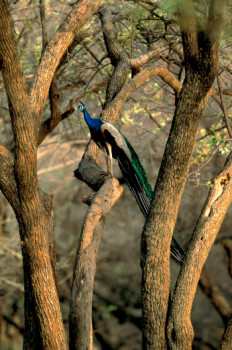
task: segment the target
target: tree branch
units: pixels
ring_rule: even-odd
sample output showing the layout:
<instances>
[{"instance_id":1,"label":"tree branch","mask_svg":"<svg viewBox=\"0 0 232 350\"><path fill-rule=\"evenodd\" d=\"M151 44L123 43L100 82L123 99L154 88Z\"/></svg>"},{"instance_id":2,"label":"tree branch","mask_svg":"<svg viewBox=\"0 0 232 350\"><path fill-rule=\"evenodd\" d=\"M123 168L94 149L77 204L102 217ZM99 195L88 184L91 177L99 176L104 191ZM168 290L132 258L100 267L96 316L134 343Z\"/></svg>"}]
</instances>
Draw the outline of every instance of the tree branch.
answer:
<instances>
[{"instance_id":1,"label":"tree branch","mask_svg":"<svg viewBox=\"0 0 232 350\"><path fill-rule=\"evenodd\" d=\"M127 76L131 68L131 64L126 52L120 47L115 36L113 23L111 14L110 10L108 6L103 6L99 9L98 13L100 16L105 44L109 57L113 66L114 66L114 70L108 84L106 92L106 100L103 109L108 105L121 90L125 82L126 82Z\"/></svg>"},{"instance_id":2,"label":"tree branch","mask_svg":"<svg viewBox=\"0 0 232 350\"><path fill-rule=\"evenodd\" d=\"M227 325L228 321L230 318L232 313L232 309L220 289L215 283L211 276L208 273L205 268L203 268L201 274L199 282L199 284L203 291L208 297L211 301L214 306L219 313L225 325Z\"/></svg>"},{"instance_id":3,"label":"tree branch","mask_svg":"<svg viewBox=\"0 0 232 350\"><path fill-rule=\"evenodd\" d=\"M48 40L47 29L46 17L45 10L45 5L44 0L40 0L39 3L40 3L39 7L40 11L40 15L42 31L42 51L43 53Z\"/></svg>"},{"instance_id":4,"label":"tree branch","mask_svg":"<svg viewBox=\"0 0 232 350\"><path fill-rule=\"evenodd\" d=\"M232 317L229 321L222 338L222 341L220 345L220 350L231 350L232 346Z\"/></svg>"},{"instance_id":5,"label":"tree branch","mask_svg":"<svg viewBox=\"0 0 232 350\"><path fill-rule=\"evenodd\" d=\"M222 92L221 80L218 74L217 76L217 80L219 92L219 94L221 102L221 106L224 116L224 118L228 133L230 137L231 139L232 137L232 131L229 119L227 112L226 106L225 105L224 98Z\"/></svg>"},{"instance_id":6,"label":"tree branch","mask_svg":"<svg viewBox=\"0 0 232 350\"><path fill-rule=\"evenodd\" d=\"M193 333L191 322L191 310L194 297L202 269L211 248L214 242L228 208L232 201L232 151L227 159L224 167L218 176L215 177L213 184L193 234L185 261L179 274L171 307L168 323L168 334L169 340L172 345L173 349L182 349L185 343L185 349L191 348L191 344ZM185 300L185 303L180 303L179 300ZM186 340L189 342L186 348Z\"/></svg>"},{"instance_id":7,"label":"tree branch","mask_svg":"<svg viewBox=\"0 0 232 350\"><path fill-rule=\"evenodd\" d=\"M226 238L219 240L219 241L222 245L226 251L228 256L228 270L231 277L232 279L232 239L230 238Z\"/></svg>"},{"instance_id":8,"label":"tree branch","mask_svg":"<svg viewBox=\"0 0 232 350\"><path fill-rule=\"evenodd\" d=\"M113 100L112 102L108 103L106 107L102 112L102 117L106 120L114 124L120 116L121 111L125 102L129 99L133 92L146 82L150 77L155 76L159 76L164 80L173 88L178 96L181 89L181 83L176 79L174 75L165 68L160 66L153 68L147 68L142 71L138 74L130 81L126 84L125 84L121 90ZM96 145L91 141L88 145L80 163L79 163L78 167L75 172L75 176L86 183L92 188L95 189L96 183L101 186L105 173L97 170L96 166L100 161L102 152L98 149ZM92 168L91 172L89 167L93 167ZM99 179L93 181L92 179ZM95 174L93 177L93 172Z\"/></svg>"},{"instance_id":9,"label":"tree branch","mask_svg":"<svg viewBox=\"0 0 232 350\"><path fill-rule=\"evenodd\" d=\"M74 271L70 311L70 349L90 349L92 341L91 337L92 327L92 304L93 286L96 267L96 263L100 241L106 220L107 217L112 207L120 197L123 190L116 179L107 179L91 201L91 204L85 218L76 257Z\"/></svg>"},{"instance_id":10,"label":"tree branch","mask_svg":"<svg viewBox=\"0 0 232 350\"><path fill-rule=\"evenodd\" d=\"M42 57L33 82L30 94L30 103L37 120L37 124L36 128L37 132L40 124L41 115L48 93L52 79L62 57L66 50L73 41L75 36L75 31L81 28L81 27L97 10L100 5L100 0L93 1L89 0L80 0L57 30L56 33L47 45Z\"/></svg>"},{"instance_id":11,"label":"tree branch","mask_svg":"<svg viewBox=\"0 0 232 350\"><path fill-rule=\"evenodd\" d=\"M154 76L158 76L170 86L175 92L178 97L181 90L182 85L172 73L162 66L158 66L154 68L150 67L146 68L139 73L131 80L126 84L114 99L113 101L108 104L106 109L103 112L103 118L111 122L111 123L115 123L119 117L123 106L126 101L128 101L133 92L146 82L150 78Z\"/></svg>"},{"instance_id":12,"label":"tree branch","mask_svg":"<svg viewBox=\"0 0 232 350\"><path fill-rule=\"evenodd\" d=\"M42 143L46 136L50 134L59 123L73 114L75 110L74 105L77 102L82 98L84 97L86 93L92 92L96 92L97 93L101 88L105 86L109 79L110 78L106 76L106 77L101 78L96 82L92 82L86 89L86 86L81 87L78 91L76 91L68 96L61 104L59 108L61 113L60 118L52 118L52 116L47 119L41 123L39 132L38 136L37 145L38 146Z\"/></svg>"},{"instance_id":13,"label":"tree branch","mask_svg":"<svg viewBox=\"0 0 232 350\"><path fill-rule=\"evenodd\" d=\"M177 7L177 15L182 36L183 41L185 61L187 62L190 60L195 60L198 54L198 45L197 32L196 15L194 7L193 2L192 0L188 0L186 1L179 1Z\"/></svg>"},{"instance_id":14,"label":"tree branch","mask_svg":"<svg viewBox=\"0 0 232 350\"><path fill-rule=\"evenodd\" d=\"M142 66L151 60L157 57L159 57L162 49L162 46L161 48L159 47L160 48L151 51L146 54L140 56L135 59L131 59L131 66L132 70L136 72L136 75L139 71L140 72Z\"/></svg>"},{"instance_id":15,"label":"tree branch","mask_svg":"<svg viewBox=\"0 0 232 350\"><path fill-rule=\"evenodd\" d=\"M206 29L206 35L211 41L218 42L218 38L219 39L221 34L221 30L224 25L225 19L225 0L211 0L209 6L209 10L208 21Z\"/></svg>"}]
</instances>

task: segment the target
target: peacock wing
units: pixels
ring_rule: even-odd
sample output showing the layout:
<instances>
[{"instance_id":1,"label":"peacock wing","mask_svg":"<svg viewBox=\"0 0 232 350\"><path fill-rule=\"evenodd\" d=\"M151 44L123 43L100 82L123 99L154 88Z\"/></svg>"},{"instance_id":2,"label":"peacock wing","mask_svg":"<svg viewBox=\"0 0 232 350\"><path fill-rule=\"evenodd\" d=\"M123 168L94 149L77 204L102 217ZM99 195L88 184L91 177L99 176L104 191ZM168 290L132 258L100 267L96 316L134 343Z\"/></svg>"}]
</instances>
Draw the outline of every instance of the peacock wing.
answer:
<instances>
[{"instance_id":1,"label":"peacock wing","mask_svg":"<svg viewBox=\"0 0 232 350\"><path fill-rule=\"evenodd\" d=\"M101 128L106 144L108 143L111 145L113 157L118 160L119 166L127 182L128 186L132 193L138 203L141 210L144 215L147 216L149 211L150 205L151 200L147 191L146 187L144 187L143 178L146 174L139 160L134 158L134 154L136 154L129 142L112 124L108 123L104 123ZM148 182L147 177L146 177L146 181Z\"/></svg>"}]
</instances>

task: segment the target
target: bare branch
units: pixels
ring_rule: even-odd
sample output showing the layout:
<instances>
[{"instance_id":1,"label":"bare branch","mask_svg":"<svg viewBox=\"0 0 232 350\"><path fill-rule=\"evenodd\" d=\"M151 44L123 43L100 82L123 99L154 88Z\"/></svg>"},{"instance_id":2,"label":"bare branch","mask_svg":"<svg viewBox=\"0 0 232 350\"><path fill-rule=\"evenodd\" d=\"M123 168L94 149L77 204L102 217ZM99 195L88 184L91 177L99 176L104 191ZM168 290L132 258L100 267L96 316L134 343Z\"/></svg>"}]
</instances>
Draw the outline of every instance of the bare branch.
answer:
<instances>
[{"instance_id":1,"label":"bare branch","mask_svg":"<svg viewBox=\"0 0 232 350\"><path fill-rule=\"evenodd\" d=\"M33 82L30 94L30 102L36 117L37 117L37 125L36 130L38 130L40 124L41 114L48 94L49 88L55 72L63 55L74 39L76 30L80 29L83 24L87 21L98 8L100 5L100 0L93 1L89 0L80 0L60 26L53 38L49 41L43 54Z\"/></svg>"},{"instance_id":2,"label":"bare branch","mask_svg":"<svg viewBox=\"0 0 232 350\"><path fill-rule=\"evenodd\" d=\"M224 115L224 119L226 124L227 130L230 137L231 139L232 137L232 131L229 118L228 115L224 100L224 98L222 92L221 80L219 76L217 74L217 80L219 92L221 103L221 107Z\"/></svg>"},{"instance_id":3,"label":"bare branch","mask_svg":"<svg viewBox=\"0 0 232 350\"><path fill-rule=\"evenodd\" d=\"M105 43L108 54L112 64L114 66L114 70L108 84L106 92L106 101L103 107L104 110L108 105L121 90L125 82L126 82L127 76L131 68L131 64L126 52L120 47L115 36L113 22L110 10L108 6L102 6L98 12L100 16Z\"/></svg>"},{"instance_id":4,"label":"bare branch","mask_svg":"<svg viewBox=\"0 0 232 350\"><path fill-rule=\"evenodd\" d=\"M74 104L84 97L86 93L93 92L97 92L104 86L105 86L109 79L108 75L105 77L101 78L100 77L98 81L91 83L86 89L86 86L84 86L70 95L69 95L67 99L62 102L60 107L59 107L62 114L61 114L60 118L55 118L50 117L47 119L42 123L41 124L38 136L37 145L39 146L50 132L61 122L65 119L72 115L75 111Z\"/></svg>"},{"instance_id":5,"label":"bare branch","mask_svg":"<svg viewBox=\"0 0 232 350\"><path fill-rule=\"evenodd\" d=\"M92 305L93 285L96 267L96 262L100 241L105 223L108 215L112 207L120 197L123 190L116 179L107 179L92 200L91 204L85 218L75 262L71 301L70 312L70 348L74 349L90 349L92 341L91 337L92 327Z\"/></svg>"},{"instance_id":6,"label":"bare branch","mask_svg":"<svg viewBox=\"0 0 232 350\"><path fill-rule=\"evenodd\" d=\"M154 76L158 76L168 84L175 92L178 97L181 90L182 85L172 73L163 66L158 66L154 68L150 67L144 69L125 85L112 102L108 104L107 108L103 112L103 117L114 124L119 117L123 106L126 101L128 101L133 92L146 82L150 78Z\"/></svg>"},{"instance_id":7,"label":"bare branch","mask_svg":"<svg viewBox=\"0 0 232 350\"><path fill-rule=\"evenodd\" d=\"M212 0L210 1L209 10L208 21L206 29L206 35L211 39L209 40L217 42L220 37L221 33L221 29L222 29L224 25L225 13L224 15L225 9L225 0Z\"/></svg>"},{"instance_id":8,"label":"bare branch","mask_svg":"<svg viewBox=\"0 0 232 350\"><path fill-rule=\"evenodd\" d=\"M227 238L218 241L222 244L226 251L228 256L228 270L231 277L232 277L232 239L228 238L226 239Z\"/></svg>"},{"instance_id":9,"label":"bare branch","mask_svg":"<svg viewBox=\"0 0 232 350\"><path fill-rule=\"evenodd\" d=\"M225 95L232 96L232 90L230 89L222 89L221 91L223 95ZM211 89L209 93L209 96L219 95L220 94L218 90L216 89Z\"/></svg>"},{"instance_id":10,"label":"bare branch","mask_svg":"<svg viewBox=\"0 0 232 350\"><path fill-rule=\"evenodd\" d=\"M131 66L134 71L135 69L137 73L138 72L140 71L142 66L151 60L155 58L159 57L162 50L163 49L159 47L158 49L154 50L151 51L146 54L140 56L135 59L131 59Z\"/></svg>"},{"instance_id":11,"label":"bare branch","mask_svg":"<svg viewBox=\"0 0 232 350\"><path fill-rule=\"evenodd\" d=\"M222 222L230 204L232 201L232 151L227 159L224 167L220 174L216 176L213 182L213 186L210 191L207 199L195 229L191 240L185 262L182 267L181 271L178 278L171 308L170 315L168 322L168 333L169 341L172 342L174 349L182 349L183 337L185 338L185 347L187 338L189 348L191 348L191 341L193 336L193 332L191 322L191 310L193 301L197 286L203 266L220 228ZM185 300L185 303L181 304L180 305L179 300ZM172 336L175 328L175 340Z\"/></svg>"},{"instance_id":12,"label":"bare branch","mask_svg":"<svg viewBox=\"0 0 232 350\"><path fill-rule=\"evenodd\" d=\"M223 335L222 341L220 345L220 350L231 350L232 346L232 318L231 318L227 326Z\"/></svg>"},{"instance_id":13,"label":"bare branch","mask_svg":"<svg viewBox=\"0 0 232 350\"><path fill-rule=\"evenodd\" d=\"M46 18L45 9L45 5L44 0L40 0L39 3L40 3L39 7L40 11L41 24L42 30L42 52L44 52L45 47L48 41L47 28Z\"/></svg>"},{"instance_id":14,"label":"bare branch","mask_svg":"<svg viewBox=\"0 0 232 350\"><path fill-rule=\"evenodd\" d=\"M124 50L118 43L115 34L111 12L109 6L105 5L103 5L98 11L99 16L101 21L103 34L106 47L108 54L109 57L113 66L115 67L120 60L124 58L124 60L128 58L127 54Z\"/></svg>"},{"instance_id":15,"label":"bare branch","mask_svg":"<svg viewBox=\"0 0 232 350\"><path fill-rule=\"evenodd\" d=\"M226 326L231 315L232 313L232 309L220 289L215 283L211 276L208 273L205 268L203 268L201 274L200 278L199 283L203 291L209 298L214 306L221 316L223 321Z\"/></svg>"},{"instance_id":16,"label":"bare branch","mask_svg":"<svg viewBox=\"0 0 232 350\"><path fill-rule=\"evenodd\" d=\"M38 201L37 167L34 127L27 92L26 84L21 64L19 58L14 34L13 27L8 8L1 2L0 5L0 10L2 14L2 19L0 22L0 49L2 53L2 72L6 91L10 107L11 107L10 111L15 143L15 168L16 180L22 185L21 189L23 189L20 195L22 198L27 194L31 187L35 188L34 196Z\"/></svg>"}]
</instances>

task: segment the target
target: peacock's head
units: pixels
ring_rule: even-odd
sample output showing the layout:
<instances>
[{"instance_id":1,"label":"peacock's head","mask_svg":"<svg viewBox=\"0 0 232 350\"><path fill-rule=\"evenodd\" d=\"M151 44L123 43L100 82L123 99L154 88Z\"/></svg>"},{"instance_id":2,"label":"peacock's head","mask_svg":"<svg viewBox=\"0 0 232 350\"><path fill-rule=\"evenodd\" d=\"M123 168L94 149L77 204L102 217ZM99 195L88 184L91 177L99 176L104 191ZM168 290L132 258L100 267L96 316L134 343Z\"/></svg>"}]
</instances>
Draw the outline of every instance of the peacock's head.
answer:
<instances>
[{"instance_id":1,"label":"peacock's head","mask_svg":"<svg viewBox=\"0 0 232 350\"><path fill-rule=\"evenodd\" d=\"M78 104L78 109L82 112L84 112L85 106L85 105L81 100L79 106Z\"/></svg>"}]
</instances>

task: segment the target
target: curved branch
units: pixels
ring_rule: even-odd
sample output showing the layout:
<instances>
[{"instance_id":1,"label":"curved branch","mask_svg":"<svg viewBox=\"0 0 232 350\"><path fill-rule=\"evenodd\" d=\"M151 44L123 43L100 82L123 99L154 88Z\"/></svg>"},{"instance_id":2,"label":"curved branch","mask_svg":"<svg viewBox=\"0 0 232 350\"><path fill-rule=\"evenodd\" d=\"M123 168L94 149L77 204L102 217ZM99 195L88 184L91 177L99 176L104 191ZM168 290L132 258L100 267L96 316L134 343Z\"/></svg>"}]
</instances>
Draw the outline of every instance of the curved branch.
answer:
<instances>
[{"instance_id":1,"label":"curved branch","mask_svg":"<svg viewBox=\"0 0 232 350\"><path fill-rule=\"evenodd\" d=\"M231 277L232 277L232 239L228 238L224 238L224 239L219 240L219 244L220 242L226 251L228 256L228 261L227 266L228 264L228 270Z\"/></svg>"},{"instance_id":2,"label":"curved branch","mask_svg":"<svg viewBox=\"0 0 232 350\"><path fill-rule=\"evenodd\" d=\"M225 122L230 139L231 137L232 139L232 131L228 115L224 100L224 98L222 92L221 80L219 76L220 75L217 75L217 79L219 94L221 102L221 106L224 116Z\"/></svg>"},{"instance_id":3,"label":"curved branch","mask_svg":"<svg viewBox=\"0 0 232 350\"><path fill-rule=\"evenodd\" d=\"M115 123L119 117L123 106L126 101L128 101L134 91L142 85L150 78L154 76L158 76L170 86L175 92L178 97L182 87L182 85L172 73L163 66L158 66L154 68L150 67L146 68L139 73L130 81L126 84L114 99L113 101L108 104L106 108L103 112L103 118L111 122L111 123Z\"/></svg>"},{"instance_id":4,"label":"curved branch","mask_svg":"<svg viewBox=\"0 0 232 350\"><path fill-rule=\"evenodd\" d=\"M125 50L121 48L117 41L114 30L113 22L111 14L109 7L104 5L99 9L98 13L100 16L106 49L107 49L108 55L114 68L112 75L107 87L106 94L106 100L103 109L108 105L121 90L125 82L126 82L127 76L130 71L131 67L131 63L129 59Z\"/></svg>"},{"instance_id":5,"label":"curved branch","mask_svg":"<svg viewBox=\"0 0 232 350\"><path fill-rule=\"evenodd\" d=\"M203 268L201 274L199 282L199 284L203 291L208 297L211 301L216 310L218 311L225 325L227 325L228 321L230 318L232 314L232 309L220 289L216 284L212 278L208 273L205 268Z\"/></svg>"},{"instance_id":6,"label":"curved branch","mask_svg":"<svg viewBox=\"0 0 232 350\"><path fill-rule=\"evenodd\" d=\"M232 200L232 151L227 159L224 167L220 174L214 179L212 188L209 193L208 197L197 224L192 237L186 259L179 274L168 321L168 337L173 349L190 349L193 332L191 322L191 309L197 286L203 266L217 235L225 215ZM185 303L180 303L179 300L185 300Z\"/></svg>"},{"instance_id":7,"label":"curved branch","mask_svg":"<svg viewBox=\"0 0 232 350\"><path fill-rule=\"evenodd\" d=\"M100 5L100 0L93 1L89 0L80 0L64 21L60 26L53 37L48 43L42 56L41 61L36 73L30 94L30 101L33 112L37 118L37 125L36 130L38 130L41 115L48 93L51 81L62 57L65 51L72 42L75 36L75 31L79 29L96 11Z\"/></svg>"},{"instance_id":8,"label":"curved branch","mask_svg":"<svg viewBox=\"0 0 232 350\"><path fill-rule=\"evenodd\" d=\"M120 60L124 58L125 59L129 58L128 57L126 52L118 43L115 34L111 12L109 6L106 4L101 7L98 11L99 16L101 21L103 34L106 48L110 59L113 66L115 67Z\"/></svg>"}]
</instances>

